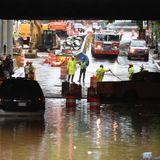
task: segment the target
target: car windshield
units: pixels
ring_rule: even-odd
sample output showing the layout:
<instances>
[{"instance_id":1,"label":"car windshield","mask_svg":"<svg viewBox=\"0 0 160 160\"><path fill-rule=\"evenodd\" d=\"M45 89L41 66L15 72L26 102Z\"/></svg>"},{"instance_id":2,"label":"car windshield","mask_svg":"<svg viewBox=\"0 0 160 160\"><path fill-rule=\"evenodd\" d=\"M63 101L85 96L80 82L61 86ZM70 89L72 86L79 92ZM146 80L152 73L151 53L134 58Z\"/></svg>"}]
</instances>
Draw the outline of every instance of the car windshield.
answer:
<instances>
[{"instance_id":1,"label":"car windshield","mask_svg":"<svg viewBox=\"0 0 160 160\"><path fill-rule=\"evenodd\" d=\"M39 85L36 81L22 80L7 80L1 87L1 95L9 98L10 97L23 97L27 98L30 97L28 98L43 96L43 93Z\"/></svg>"},{"instance_id":2,"label":"car windshield","mask_svg":"<svg viewBox=\"0 0 160 160\"><path fill-rule=\"evenodd\" d=\"M99 41L120 41L120 36L118 35L110 35L100 34L96 34L95 37L96 40Z\"/></svg>"},{"instance_id":3,"label":"car windshield","mask_svg":"<svg viewBox=\"0 0 160 160\"><path fill-rule=\"evenodd\" d=\"M146 42L144 41L132 41L130 46L133 47L146 47Z\"/></svg>"}]
</instances>

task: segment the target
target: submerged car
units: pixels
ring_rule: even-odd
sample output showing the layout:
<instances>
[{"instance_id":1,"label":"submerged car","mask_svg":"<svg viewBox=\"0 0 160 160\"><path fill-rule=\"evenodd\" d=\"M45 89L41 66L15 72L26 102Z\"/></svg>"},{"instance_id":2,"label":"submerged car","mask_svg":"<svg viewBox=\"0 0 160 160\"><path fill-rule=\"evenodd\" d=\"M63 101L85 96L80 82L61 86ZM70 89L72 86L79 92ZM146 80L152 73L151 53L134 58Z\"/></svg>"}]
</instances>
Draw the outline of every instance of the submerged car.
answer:
<instances>
[{"instance_id":1,"label":"submerged car","mask_svg":"<svg viewBox=\"0 0 160 160\"><path fill-rule=\"evenodd\" d=\"M0 108L5 111L23 111L30 112L45 111L45 98L41 88L38 82L34 80L26 80L22 78L19 78L15 79L6 79L0 87Z\"/></svg>"},{"instance_id":2,"label":"submerged car","mask_svg":"<svg viewBox=\"0 0 160 160\"><path fill-rule=\"evenodd\" d=\"M129 43L128 54L128 59L131 60L133 58L140 59L144 59L144 61L148 61L149 59L149 50L148 48L145 40L134 39Z\"/></svg>"}]
</instances>

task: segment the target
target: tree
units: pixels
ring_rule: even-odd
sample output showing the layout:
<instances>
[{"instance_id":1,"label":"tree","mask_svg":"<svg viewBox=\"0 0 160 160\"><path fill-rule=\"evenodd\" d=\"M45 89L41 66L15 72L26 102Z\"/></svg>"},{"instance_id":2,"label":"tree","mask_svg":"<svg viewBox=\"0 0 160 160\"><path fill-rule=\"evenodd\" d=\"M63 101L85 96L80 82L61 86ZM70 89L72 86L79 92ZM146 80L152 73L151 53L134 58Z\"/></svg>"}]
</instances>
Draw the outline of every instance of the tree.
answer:
<instances>
[{"instance_id":1,"label":"tree","mask_svg":"<svg viewBox=\"0 0 160 160\"><path fill-rule=\"evenodd\" d=\"M160 38L160 21L152 21L152 30L153 34L153 38L152 42L153 40L153 45L155 45L155 53L158 53L158 42Z\"/></svg>"}]
</instances>

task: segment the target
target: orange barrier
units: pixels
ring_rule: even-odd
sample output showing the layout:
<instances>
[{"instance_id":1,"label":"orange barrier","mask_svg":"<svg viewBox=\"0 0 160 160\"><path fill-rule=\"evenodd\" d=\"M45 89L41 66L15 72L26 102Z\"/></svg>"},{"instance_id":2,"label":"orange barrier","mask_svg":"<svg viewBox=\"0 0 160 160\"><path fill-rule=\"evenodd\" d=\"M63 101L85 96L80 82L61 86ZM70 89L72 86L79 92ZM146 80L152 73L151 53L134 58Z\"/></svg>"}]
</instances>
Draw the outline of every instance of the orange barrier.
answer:
<instances>
[{"instance_id":1,"label":"orange barrier","mask_svg":"<svg viewBox=\"0 0 160 160\"><path fill-rule=\"evenodd\" d=\"M73 116L74 115L75 115L76 108L74 107L66 107L66 111L68 114Z\"/></svg>"},{"instance_id":2,"label":"orange barrier","mask_svg":"<svg viewBox=\"0 0 160 160\"><path fill-rule=\"evenodd\" d=\"M65 57L59 56L54 55L56 54L50 53L49 52L48 57L43 63L46 63L51 64L52 68L53 67L57 66L55 67L60 66L64 63L65 60Z\"/></svg>"},{"instance_id":3,"label":"orange barrier","mask_svg":"<svg viewBox=\"0 0 160 160\"><path fill-rule=\"evenodd\" d=\"M91 102L91 98L96 96L97 94L96 88L92 87L89 87L87 90L87 102Z\"/></svg>"},{"instance_id":4,"label":"orange barrier","mask_svg":"<svg viewBox=\"0 0 160 160\"><path fill-rule=\"evenodd\" d=\"M51 67L57 67L61 66L63 62L57 62L53 61L49 64L51 64Z\"/></svg>"},{"instance_id":5,"label":"orange barrier","mask_svg":"<svg viewBox=\"0 0 160 160\"><path fill-rule=\"evenodd\" d=\"M97 87L97 77L96 76L92 76L90 79L90 87L98 88Z\"/></svg>"},{"instance_id":6,"label":"orange barrier","mask_svg":"<svg viewBox=\"0 0 160 160\"><path fill-rule=\"evenodd\" d=\"M72 95L67 95L66 98L66 107L76 107L76 96Z\"/></svg>"},{"instance_id":7,"label":"orange barrier","mask_svg":"<svg viewBox=\"0 0 160 160\"><path fill-rule=\"evenodd\" d=\"M68 95L69 91L69 82L65 81L63 82L62 83L62 91L61 92L62 96L64 96Z\"/></svg>"},{"instance_id":8,"label":"orange barrier","mask_svg":"<svg viewBox=\"0 0 160 160\"><path fill-rule=\"evenodd\" d=\"M82 88L80 84L72 83L69 85L69 92L71 95L75 95L77 100L78 98L80 100L82 96Z\"/></svg>"},{"instance_id":9,"label":"orange barrier","mask_svg":"<svg viewBox=\"0 0 160 160\"><path fill-rule=\"evenodd\" d=\"M46 60L43 60L43 63L48 64L49 64L49 60L48 59L44 59Z\"/></svg>"},{"instance_id":10,"label":"orange barrier","mask_svg":"<svg viewBox=\"0 0 160 160\"><path fill-rule=\"evenodd\" d=\"M48 56L48 61L50 65L52 62L56 62L57 60L57 58L55 54L49 53Z\"/></svg>"},{"instance_id":11,"label":"orange barrier","mask_svg":"<svg viewBox=\"0 0 160 160\"><path fill-rule=\"evenodd\" d=\"M68 69L67 71L67 65L65 64L63 65L61 65L60 72L60 79L66 79L67 77L67 73Z\"/></svg>"},{"instance_id":12,"label":"orange barrier","mask_svg":"<svg viewBox=\"0 0 160 160\"><path fill-rule=\"evenodd\" d=\"M100 101L98 96L94 96L96 97L92 97L90 100L90 110L94 110L92 111L96 110L99 110L100 108Z\"/></svg>"}]
</instances>

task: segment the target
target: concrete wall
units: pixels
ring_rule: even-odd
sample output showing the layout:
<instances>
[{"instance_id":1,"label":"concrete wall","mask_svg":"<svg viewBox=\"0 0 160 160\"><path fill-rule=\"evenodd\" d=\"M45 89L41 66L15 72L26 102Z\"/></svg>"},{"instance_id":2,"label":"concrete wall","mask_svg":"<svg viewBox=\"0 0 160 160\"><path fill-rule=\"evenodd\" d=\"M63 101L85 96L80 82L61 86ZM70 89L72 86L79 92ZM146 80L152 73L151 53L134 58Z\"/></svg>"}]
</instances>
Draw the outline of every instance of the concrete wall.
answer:
<instances>
[{"instance_id":1,"label":"concrete wall","mask_svg":"<svg viewBox=\"0 0 160 160\"><path fill-rule=\"evenodd\" d=\"M0 55L7 54L9 54L13 55L13 48L12 50L13 46L13 20L0 20ZM6 46L6 54L5 52L4 46Z\"/></svg>"},{"instance_id":2,"label":"concrete wall","mask_svg":"<svg viewBox=\"0 0 160 160\"><path fill-rule=\"evenodd\" d=\"M0 20L0 56L2 54L2 50L3 42L3 36L2 31L3 27L2 23L3 25L2 20Z\"/></svg>"}]
</instances>

